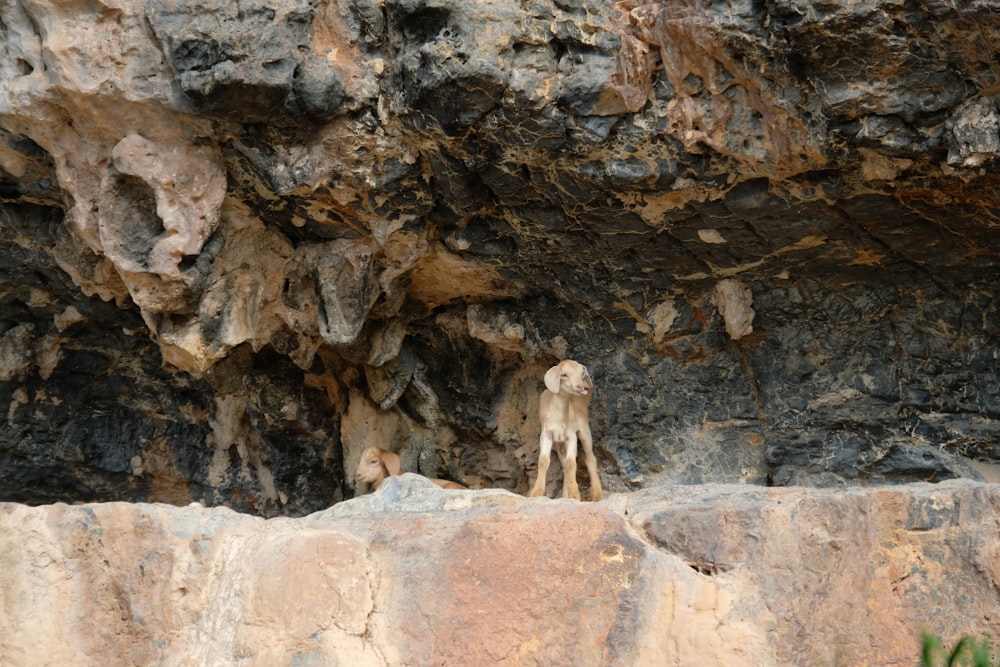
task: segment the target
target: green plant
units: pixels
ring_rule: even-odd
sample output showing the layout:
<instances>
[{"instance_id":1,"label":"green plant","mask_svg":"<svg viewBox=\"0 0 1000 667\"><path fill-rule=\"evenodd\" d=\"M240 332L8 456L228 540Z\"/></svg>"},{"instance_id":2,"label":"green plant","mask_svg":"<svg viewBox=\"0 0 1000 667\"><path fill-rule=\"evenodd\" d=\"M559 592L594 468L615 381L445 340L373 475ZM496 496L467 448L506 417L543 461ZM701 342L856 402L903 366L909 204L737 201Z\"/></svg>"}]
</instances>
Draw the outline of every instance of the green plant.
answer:
<instances>
[{"instance_id":1,"label":"green plant","mask_svg":"<svg viewBox=\"0 0 1000 667\"><path fill-rule=\"evenodd\" d=\"M1000 659L993 651L989 637L983 637L978 641L970 635L962 636L950 651L946 650L942 643L941 638L925 633L923 637L921 656L921 667L1000 667Z\"/></svg>"}]
</instances>

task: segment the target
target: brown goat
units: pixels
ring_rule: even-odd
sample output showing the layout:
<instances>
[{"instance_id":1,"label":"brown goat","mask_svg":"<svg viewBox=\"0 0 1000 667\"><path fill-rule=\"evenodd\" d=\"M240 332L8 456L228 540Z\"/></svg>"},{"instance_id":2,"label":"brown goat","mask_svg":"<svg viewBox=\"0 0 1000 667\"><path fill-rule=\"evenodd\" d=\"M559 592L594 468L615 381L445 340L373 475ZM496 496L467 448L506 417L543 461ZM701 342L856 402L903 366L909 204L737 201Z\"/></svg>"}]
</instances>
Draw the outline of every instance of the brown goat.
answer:
<instances>
[{"instance_id":1,"label":"brown goat","mask_svg":"<svg viewBox=\"0 0 1000 667\"><path fill-rule=\"evenodd\" d=\"M366 483L370 485L372 490L376 490L388 476L398 476L403 474L400 457L396 454L380 447L368 447L362 454L354 476L356 483ZM467 489L462 485L448 480L428 478L440 487L447 489Z\"/></svg>"},{"instance_id":2,"label":"brown goat","mask_svg":"<svg viewBox=\"0 0 1000 667\"><path fill-rule=\"evenodd\" d=\"M546 372L544 378L545 389L540 396L539 415L541 427L537 478L528 496L544 496L546 474L550 463L551 451L554 442L563 442L566 448L562 459L563 473L562 497L581 499L576 477L577 441L582 445L591 483L592 499L597 502L603 498L603 492L598 474L589 424L589 406L593 381L587 369L575 360L564 360Z\"/></svg>"}]
</instances>

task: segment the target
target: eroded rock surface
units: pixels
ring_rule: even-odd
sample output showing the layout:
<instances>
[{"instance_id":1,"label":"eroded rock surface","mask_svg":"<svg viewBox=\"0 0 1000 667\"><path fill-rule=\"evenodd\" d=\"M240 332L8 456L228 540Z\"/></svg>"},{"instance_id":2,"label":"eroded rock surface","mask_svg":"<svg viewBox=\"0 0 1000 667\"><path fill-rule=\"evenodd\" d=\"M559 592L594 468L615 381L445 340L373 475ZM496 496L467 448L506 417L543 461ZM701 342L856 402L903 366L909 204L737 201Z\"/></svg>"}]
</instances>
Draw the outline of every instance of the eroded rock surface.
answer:
<instances>
[{"instance_id":1,"label":"eroded rock surface","mask_svg":"<svg viewBox=\"0 0 1000 667\"><path fill-rule=\"evenodd\" d=\"M71 506L0 505L0 652L6 665L71 664L251 665L304 664L398 665L467 664L530 665L913 665L918 657L922 630L949 638L964 632L997 634L1000 488L968 481L835 491L726 485L676 486L615 496L596 504L524 498L501 490L445 492L423 478L407 475L388 479L377 493L302 518L265 520L219 508L118 503Z\"/></svg>"},{"instance_id":2,"label":"eroded rock surface","mask_svg":"<svg viewBox=\"0 0 1000 667\"><path fill-rule=\"evenodd\" d=\"M395 449L410 471L523 493L535 468L536 398L544 369L565 356L587 363L597 382L592 414L606 489L621 491L667 483L730 482L831 486L980 476L998 456L1000 309L997 300L997 15L991 2L745 2L337 0L266 2L13 0L0 7L0 400L0 496L26 502L114 500L197 501L265 514L303 515L353 494L349 474L366 442Z\"/></svg>"}]
</instances>

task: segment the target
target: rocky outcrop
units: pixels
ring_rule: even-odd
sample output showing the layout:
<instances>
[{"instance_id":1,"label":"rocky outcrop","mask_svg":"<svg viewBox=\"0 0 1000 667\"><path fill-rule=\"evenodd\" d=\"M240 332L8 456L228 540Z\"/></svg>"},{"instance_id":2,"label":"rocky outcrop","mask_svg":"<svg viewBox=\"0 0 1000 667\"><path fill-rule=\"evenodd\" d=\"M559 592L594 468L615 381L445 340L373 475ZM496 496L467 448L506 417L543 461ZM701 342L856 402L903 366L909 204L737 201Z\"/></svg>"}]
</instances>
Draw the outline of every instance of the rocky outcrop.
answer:
<instances>
[{"instance_id":1,"label":"rocky outcrop","mask_svg":"<svg viewBox=\"0 0 1000 667\"><path fill-rule=\"evenodd\" d=\"M377 493L301 518L264 520L222 509L122 503L34 508L12 504L0 505L0 650L6 665L50 664L267 665L333 664L370 665L492 664L505 665L914 665L919 655L920 634L997 633L1000 488L967 481L838 492L728 485L676 486L615 496L598 504L523 498L501 490L444 492L425 479L408 475L388 479Z\"/></svg>"},{"instance_id":2,"label":"rocky outcrop","mask_svg":"<svg viewBox=\"0 0 1000 667\"><path fill-rule=\"evenodd\" d=\"M0 495L23 502L126 500L215 503L268 516L306 514L353 495L349 474L362 448L375 443L401 452L406 470L523 493L533 472L536 398L544 369L565 356L587 363L597 383L592 411L605 487L612 491L701 482L828 486L983 476L998 455L1000 313L995 294L998 125L995 14L991 2L744 2L337 0L266 2L13 0L0 7L0 402Z\"/></svg>"}]
</instances>

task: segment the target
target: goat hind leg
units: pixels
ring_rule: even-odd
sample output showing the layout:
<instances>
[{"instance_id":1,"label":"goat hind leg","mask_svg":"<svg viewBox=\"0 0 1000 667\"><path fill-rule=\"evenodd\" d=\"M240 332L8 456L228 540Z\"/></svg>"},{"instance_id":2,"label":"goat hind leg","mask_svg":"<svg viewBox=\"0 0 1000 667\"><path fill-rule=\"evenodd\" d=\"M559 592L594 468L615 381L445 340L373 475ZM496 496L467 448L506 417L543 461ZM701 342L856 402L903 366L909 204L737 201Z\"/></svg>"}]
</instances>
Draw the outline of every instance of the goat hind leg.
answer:
<instances>
[{"instance_id":1,"label":"goat hind leg","mask_svg":"<svg viewBox=\"0 0 1000 667\"><path fill-rule=\"evenodd\" d=\"M539 449L539 457L537 475L536 480L528 495L534 497L545 495L546 477L550 462L551 452L553 441L550 433L543 430L540 436Z\"/></svg>"},{"instance_id":2,"label":"goat hind leg","mask_svg":"<svg viewBox=\"0 0 1000 667\"><path fill-rule=\"evenodd\" d=\"M562 497L580 500L580 494L576 478L577 464L576 460L577 454L577 439L575 433L569 433L565 445L565 453L562 460L563 472L563 482Z\"/></svg>"},{"instance_id":3,"label":"goat hind leg","mask_svg":"<svg viewBox=\"0 0 1000 667\"><path fill-rule=\"evenodd\" d=\"M597 468L596 458L594 454L591 434L589 428L581 430L579 437L584 454L585 462L588 470L591 486L591 492L592 500L596 502L603 499L603 492Z\"/></svg>"}]
</instances>

